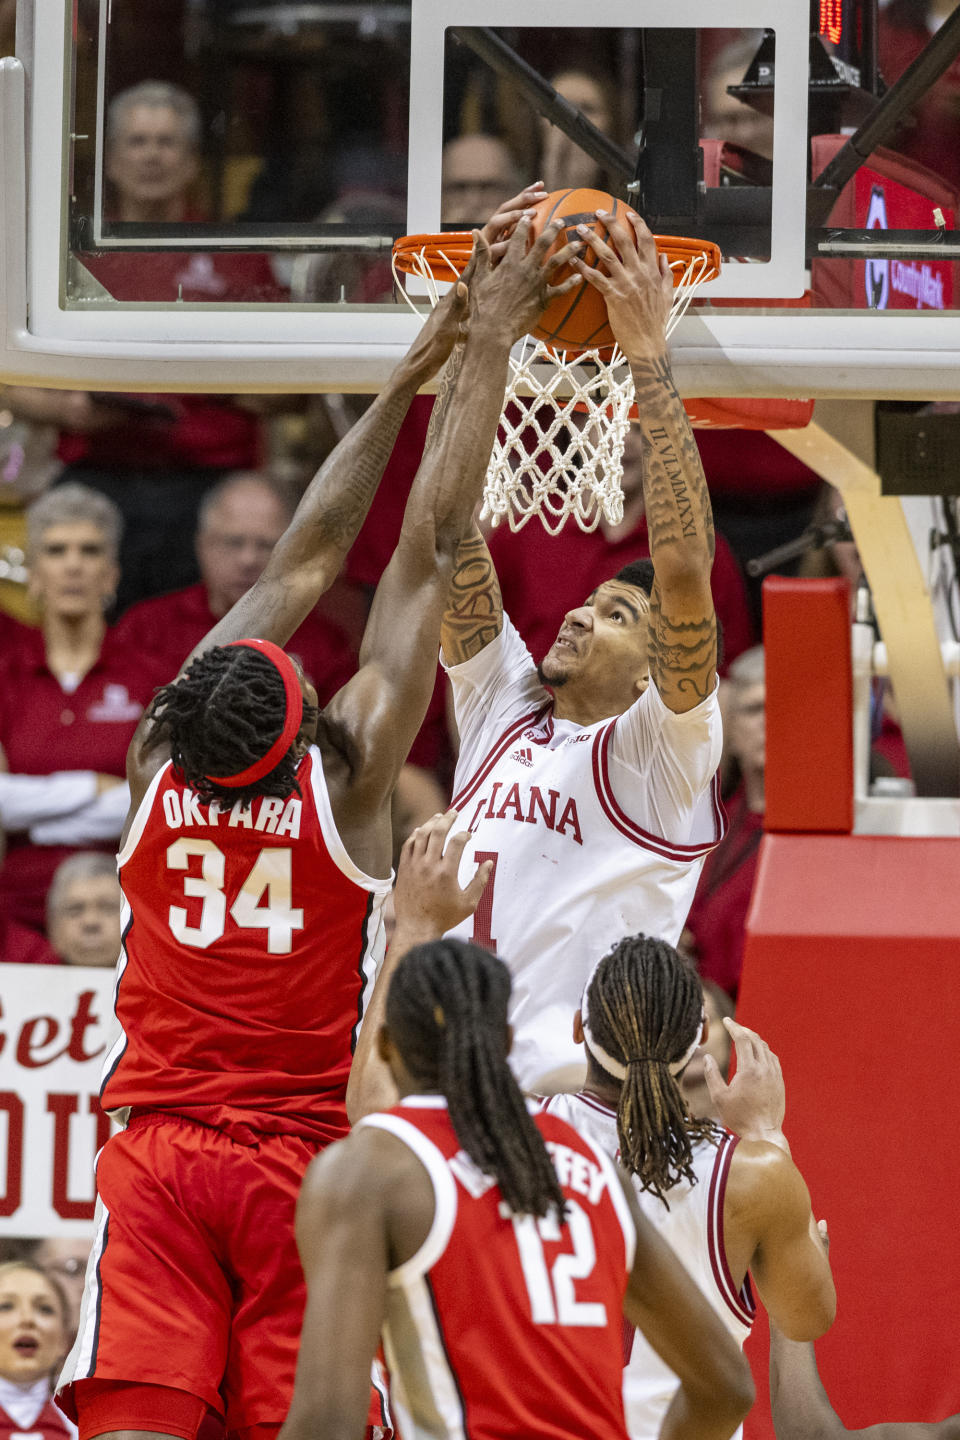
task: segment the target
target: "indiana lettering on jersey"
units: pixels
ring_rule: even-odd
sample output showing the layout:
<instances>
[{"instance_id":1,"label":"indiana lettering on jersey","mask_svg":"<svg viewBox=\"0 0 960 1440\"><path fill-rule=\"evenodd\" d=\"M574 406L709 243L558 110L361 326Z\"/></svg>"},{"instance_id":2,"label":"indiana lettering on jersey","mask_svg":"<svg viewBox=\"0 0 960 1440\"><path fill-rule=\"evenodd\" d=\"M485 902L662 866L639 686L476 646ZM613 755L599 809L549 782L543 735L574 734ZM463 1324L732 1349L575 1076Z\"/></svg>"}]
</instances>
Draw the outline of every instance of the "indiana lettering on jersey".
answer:
<instances>
[{"instance_id":1,"label":"indiana lettering on jersey","mask_svg":"<svg viewBox=\"0 0 960 1440\"><path fill-rule=\"evenodd\" d=\"M529 824L543 824L551 831L568 836L579 845L583 843L576 802L573 796L563 799L558 790L548 789L545 794L538 785L515 783L508 785L498 780L492 786L489 794L478 799L468 827L471 832L475 831L482 820L508 820Z\"/></svg>"},{"instance_id":2,"label":"indiana lettering on jersey","mask_svg":"<svg viewBox=\"0 0 960 1440\"><path fill-rule=\"evenodd\" d=\"M222 808L216 799L208 805L202 804L190 788L184 790L166 789L162 795L163 814L170 829L195 828L209 828L218 829L240 828L271 835L299 838L302 814L302 800L293 796L285 800L272 797L262 797L245 806L238 800L232 807Z\"/></svg>"}]
</instances>

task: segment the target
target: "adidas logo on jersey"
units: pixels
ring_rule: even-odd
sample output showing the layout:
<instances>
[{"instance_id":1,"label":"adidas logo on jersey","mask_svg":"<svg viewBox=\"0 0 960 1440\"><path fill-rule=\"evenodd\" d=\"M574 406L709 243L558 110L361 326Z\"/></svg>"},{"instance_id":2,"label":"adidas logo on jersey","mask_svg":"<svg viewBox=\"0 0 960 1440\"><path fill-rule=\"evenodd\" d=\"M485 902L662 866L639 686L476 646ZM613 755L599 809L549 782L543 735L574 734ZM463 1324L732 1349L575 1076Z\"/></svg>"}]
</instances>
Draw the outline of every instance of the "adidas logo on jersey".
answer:
<instances>
[{"instance_id":1,"label":"adidas logo on jersey","mask_svg":"<svg viewBox=\"0 0 960 1440\"><path fill-rule=\"evenodd\" d=\"M532 752L530 748L524 747L512 753L511 758L529 769L533 764Z\"/></svg>"}]
</instances>

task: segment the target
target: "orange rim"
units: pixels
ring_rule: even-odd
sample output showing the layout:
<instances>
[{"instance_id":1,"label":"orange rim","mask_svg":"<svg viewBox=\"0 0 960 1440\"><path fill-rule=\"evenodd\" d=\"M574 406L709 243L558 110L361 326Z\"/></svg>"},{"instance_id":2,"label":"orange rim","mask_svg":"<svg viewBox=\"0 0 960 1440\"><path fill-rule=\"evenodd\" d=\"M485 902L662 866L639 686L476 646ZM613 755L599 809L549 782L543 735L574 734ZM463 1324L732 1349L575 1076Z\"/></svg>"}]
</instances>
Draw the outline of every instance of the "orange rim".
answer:
<instances>
[{"instance_id":1,"label":"orange rim","mask_svg":"<svg viewBox=\"0 0 960 1440\"><path fill-rule=\"evenodd\" d=\"M408 274L419 274L420 263L426 264L437 281L454 280L465 269L472 251L472 231L407 235L397 240L392 248L396 270ZM658 253L667 256L672 266L684 267L674 271L674 283L678 284L688 264L702 256L706 263L700 281L706 282L719 276L722 260L720 248L712 242L687 237L655 236Z\"/></svg>"}]
</instances>

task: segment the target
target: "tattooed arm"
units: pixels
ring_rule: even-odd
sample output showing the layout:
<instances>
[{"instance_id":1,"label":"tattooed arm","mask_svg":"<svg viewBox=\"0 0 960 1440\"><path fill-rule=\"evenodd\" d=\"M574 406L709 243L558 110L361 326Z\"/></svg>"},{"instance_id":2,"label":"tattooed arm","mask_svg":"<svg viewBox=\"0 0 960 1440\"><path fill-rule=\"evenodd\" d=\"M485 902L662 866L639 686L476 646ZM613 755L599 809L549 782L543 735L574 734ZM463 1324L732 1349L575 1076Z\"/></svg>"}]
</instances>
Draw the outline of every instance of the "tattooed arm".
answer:
<instances>
[{"instance_id":1,"label":"tattooed arm","mask_svg":"<svg viewBox=\"0 0 960 1440\"><path fill-rule=\"evenodd\" d=\"M655 580L650 611L650 673L665 704L677 714L693 709L714 691L717 655L717 624L709 581L714 552L714 530L709 494L690 424L672 377L665 332L673 285L667 261L658 262L655 244L645 224L628 211L633 234L622 219L605 217L616 250L586 230L581 232L610 274L573 263L605 297L612 329L632 368L644 455L644 497Z\"/></svg>"},{"instance_id":2,"label":"tattooed arm","mask_svg":"<svg viewBox=\"0 0 960 1440\"><path fill-rule=\"evenodd\" d=\"M199 644L194 655L211 646L246 637L265 638L283 646L336 577L371 505L412 398L446 361L466 325L467 287L462 283L452 289L430 317L411 348L371 406L342 439L311 481L287 530L277 544L260 578Z\"/></svg>"},{"instance_id":3,"label":"tattooed arm","mask_svg":"<svg viewBox=\"0 0 960 1440\"><path fill-rule=\"evenodd\" d=\"M470 659L500 634L503 624L503 606L500 588L492 557L479 528L474 526L473 531L460 542L457 553L441 630L441 644L446 664L453 666Z\"/></svg>"},{"instance_id":4,"label":"tattooed arm","mask_svg":"<svg viewBox=\"0 0 960 1440\"><path fill-rule=\"evenodd\" d=\"M569 247L544 264L544 258L560 227L548 226L527 254L528 219L521 221L501 263L494 268L488 243L477 234L477 264L470 283L469 334L455 353L441 385L422 460L408 500L398 546L378 586L362 644L359 672L327 708L348 730L360 756L351 786L353 815L370 814L389 796L424 714L433 687L441 623L460 546L470 533L502 404L510 345L533 326L551 292L548 279L569 256Z\"/></svg>"}]
</instances>

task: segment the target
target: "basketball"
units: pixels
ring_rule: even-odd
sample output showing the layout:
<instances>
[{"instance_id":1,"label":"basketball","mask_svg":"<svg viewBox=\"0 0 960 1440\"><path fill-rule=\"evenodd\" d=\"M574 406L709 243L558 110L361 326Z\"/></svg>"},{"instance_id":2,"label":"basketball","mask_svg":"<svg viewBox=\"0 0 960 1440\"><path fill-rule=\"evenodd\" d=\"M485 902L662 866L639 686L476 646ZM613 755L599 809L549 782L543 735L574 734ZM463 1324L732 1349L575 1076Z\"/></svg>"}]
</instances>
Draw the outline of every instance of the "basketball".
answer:
<instances>
[{"instance_id":1,"label":"basketball","mask_svg":"<svg viewBox=\"0 0 960 1440\"><path fill-rule=\"evenodd\" d=\"M533 332L534 336L561 350L596 349L609 352L616 343L608 322L605 300L585 279L580 286L550 302ZM534 239L551 220L562 220L564 226L549 253L554 253L577 237L576 226L584 223L605 240L608 236L607 228L596 218L595 211L600 208L614 215L623 215L627 208L625 202L607 193L591 189L568 189L551 192L536 208L536 214L531 224L531 235ZM586 266L599 267L597 258L587 246L581 256ZM571 267L565 266L554 276L554 283L560 283L574 273Z\"/></svg>"}]
</instances>

